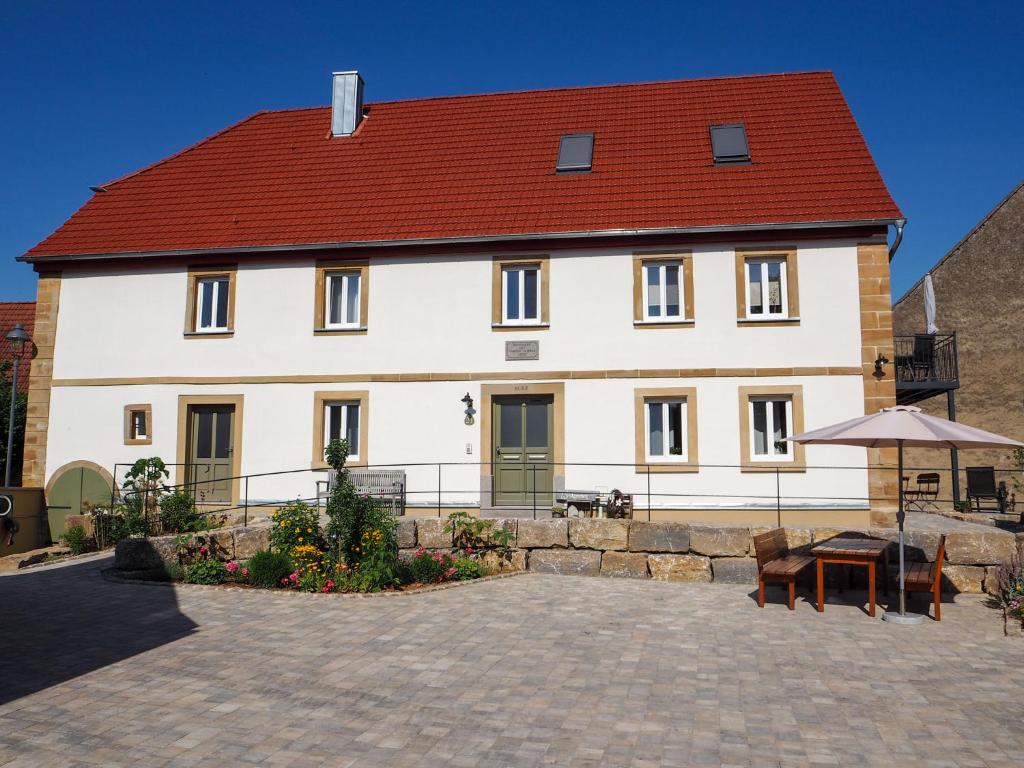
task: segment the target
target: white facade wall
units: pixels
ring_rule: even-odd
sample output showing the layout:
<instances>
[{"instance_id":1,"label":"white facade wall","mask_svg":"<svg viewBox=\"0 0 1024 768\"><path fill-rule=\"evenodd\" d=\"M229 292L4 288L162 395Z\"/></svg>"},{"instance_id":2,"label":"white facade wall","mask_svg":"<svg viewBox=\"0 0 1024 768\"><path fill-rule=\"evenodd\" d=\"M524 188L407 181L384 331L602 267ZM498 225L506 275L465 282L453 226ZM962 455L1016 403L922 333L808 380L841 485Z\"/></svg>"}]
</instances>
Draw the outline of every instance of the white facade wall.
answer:
<instances>
[{"instance_id":1,"label":"white facade wall","mask_svg":"<svg viewBox=\"0 0 1024 768\"><path fill-rule=\"evenodd\" d=\"M241 464L245 474L309 468L313 441L313 392L324 390L369 390L369 461L376 464L488 461L480 455L480 424L464 426L461 399L468 390L480 407L480 381L292 383L63 385L61 380L373 374L515 372L530 382L530 372L692 368L859 367L861 354L857 255L854 241L822 241L798 246L800 324L789 327L738 327L736 320L735 252L727 246L693 247L694 328L637 330L633 324L632 249L550 251L550 329L494 332L491 327L492 256L380 257L370 261L368 334L314 336L315 267L312 258L237 266L234 336L225 340L183 337L187 275L184 267L124 272L64 273L61 288L47 452L47 478L67 462L88 459L108 467L153 454L173 462L176 451L179 395L241 394L245 399ZM653 507L709 507L761 504L754 496L775 494L775 476L709 466L740 464L738 387L753 385L802 385L806 429L863 414L863 387L860 375L840 376L570 379L565 382L565 461L633 464L634 458L634 388L696 386L700 473L652 475ZM795 505L824 506L816 497L863 499L867 486L864 450L855 448L807 447L808 472L781 476L782 492ZM567 468L566 486L646 491L646 478L626 468ZM469 465L442 469L443 503L474 506L480 500L480 469ZM309 496L315 472L251 481L250 496L264 499ZM153 445L123 445L122 410L128 403L152 403ZM408 468L411 503L436 503L437 468ZM505 362L506 340L539 339L540 360ZM849 471L814 470L815 466L860 467ZM693 494L692 498L658 497L658 492Z\"/></svg>"}]
</instances>

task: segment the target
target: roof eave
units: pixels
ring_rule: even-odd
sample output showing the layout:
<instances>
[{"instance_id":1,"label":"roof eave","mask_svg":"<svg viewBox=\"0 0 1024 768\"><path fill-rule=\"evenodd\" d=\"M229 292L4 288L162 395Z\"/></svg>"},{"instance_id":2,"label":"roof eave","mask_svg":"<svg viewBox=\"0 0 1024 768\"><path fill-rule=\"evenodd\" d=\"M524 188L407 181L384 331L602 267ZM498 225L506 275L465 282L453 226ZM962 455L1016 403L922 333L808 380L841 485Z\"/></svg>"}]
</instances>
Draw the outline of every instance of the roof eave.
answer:
<instances>
[{"instance_id":1,"label":"roof eave","mask_svg":"<svg viewBox=\"0 0 1024 768\"><path fill-rule=\"evenodd\" d=\"M470 236L443 238L427 238L287 244L209 248L108 252L51 255L41 254L31 255L27 253L16 258L29 264L167 257L256 254L278 252L301 252L348 249L459 245L479 243L566 240L656 236L687 235L737 232L780 231L888 226L896 223L898 217L889 218L767 223L638 229L615 229Z\"/></svg>"}]
</instances>

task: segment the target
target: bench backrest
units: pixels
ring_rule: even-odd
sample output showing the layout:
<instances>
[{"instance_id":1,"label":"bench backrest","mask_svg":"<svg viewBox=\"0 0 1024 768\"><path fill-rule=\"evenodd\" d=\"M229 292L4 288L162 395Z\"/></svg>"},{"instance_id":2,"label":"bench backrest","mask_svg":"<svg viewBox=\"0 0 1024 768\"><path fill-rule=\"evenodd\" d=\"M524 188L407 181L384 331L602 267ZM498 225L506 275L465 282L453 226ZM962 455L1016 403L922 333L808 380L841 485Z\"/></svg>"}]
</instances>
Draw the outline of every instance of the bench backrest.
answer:
<instances>
[{"instance_id":1,"label":"bench backrest","mask_svg":"<svg viewBox=\"0 0 1024 768\"><path fill-rule=\"evenodd\" d=\"M968 490L968 494L972 496L996 496L996 484L994 467L989 466L987 467L967 467L966 472Z\"/></svg>"},{"instance_id":2,"label":"bench backrest","mask_svg":"<svg viewBox=\"0 0 1024 768\"><path fill-rule=\"evenodd\" d=\"M374 496L399 494L405 489L405 470L351 470L350 477L358 492Z\"/></svg>"},{"instance_id":3,"label":"bench backrest","mask_svg":"<svg viewBox=\"0 0 1024 768\"><path fill-rule=\"evenodd\" d=\"M940 480L940 473L922 473L917 475L918 492L922 495L934 497L938 495Z\"/></svg>"},{"instance_id":4,"label":"bench backrest","mask_svg":"<svg viewBox=\"0 0 1024 768\"><path fill-rule=\"evenodd\" d=\"M777 559L788 556L789 551L784 528L778 528L766 533L754 536L753 540L758 569L759 573L765 565Z\"/></svg>"}]
</instances>

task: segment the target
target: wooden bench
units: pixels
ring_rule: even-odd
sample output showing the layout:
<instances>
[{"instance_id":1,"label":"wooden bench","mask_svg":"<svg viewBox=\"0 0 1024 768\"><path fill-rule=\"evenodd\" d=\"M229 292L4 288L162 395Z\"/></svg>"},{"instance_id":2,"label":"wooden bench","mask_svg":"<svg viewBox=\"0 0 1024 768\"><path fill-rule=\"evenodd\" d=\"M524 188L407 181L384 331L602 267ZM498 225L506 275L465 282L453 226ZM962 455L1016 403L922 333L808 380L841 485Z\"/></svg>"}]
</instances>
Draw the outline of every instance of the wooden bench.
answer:
<instances>
[{"instance_id":1,"label":"wooden bench","mask_svg":"<svg viewBox=\"0 0 1024 768\"><path fill-rule=\"evenodd\" d=\"M350 478L357 492L368 495L386 503L393 516L401 516L405 514L406 475L404 470L357 470L349 470ZM336 473L332 468L328 473L328 481L317 481L318 504L320 499L327 499L336 480Z\"/></svg>"},{"instance_id":2,"label":"wooden bench","mask_svg":"<svg viewBox=\"0 0 1024 768\"><path fill-rule=\"evenodd\" d=\"M808 555L790 555L784 529L779 528L753 537L758 570L758 605L763 608L765 603L765 582L781 582L788 585L788 608L794 611L796 578L806 569L815 564L815 558Z\"/></svg>"},{"instance_id":3,"label":"wooden bench","mask_svg":"<svg viewBox=\"0 0 1024 768\"><path fill-rule=\"evenodd\" d=\"M932 596L934 617L936 621L941 621L941 579L945 553L945 535L941 535L934 563L912 563L905 566L904 587L906 592L931 592Z\"/></svg>"}]
</instances>

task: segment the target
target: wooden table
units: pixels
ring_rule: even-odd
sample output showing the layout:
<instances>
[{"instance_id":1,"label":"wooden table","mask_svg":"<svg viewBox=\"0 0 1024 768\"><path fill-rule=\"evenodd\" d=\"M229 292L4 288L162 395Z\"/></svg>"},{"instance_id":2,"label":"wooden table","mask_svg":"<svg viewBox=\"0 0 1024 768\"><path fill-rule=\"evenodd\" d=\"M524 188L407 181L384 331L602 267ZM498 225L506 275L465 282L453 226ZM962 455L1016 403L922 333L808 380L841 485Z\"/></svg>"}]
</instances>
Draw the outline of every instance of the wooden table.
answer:
<instances>
[{"instance_id":1,"label":"wooden table","mask_svg":"<svg viewBox=\"0 0 1024 768\"><path fill-rule=\"evenodd\" d=\"M811 552L817 559L817 586L818 612L824 612L824 564L841 564L868 567L869 616L875 617L876 577L876 566L878 561L882 560L883 578L883 587L887 595L887 565L883 556L890 543L884 540L870 539L852 539L834 538L812 548Z\"/></svg>"}]
</instances>

